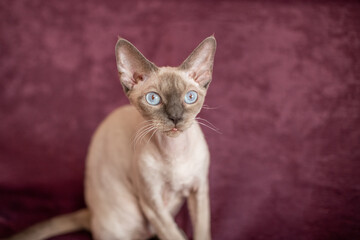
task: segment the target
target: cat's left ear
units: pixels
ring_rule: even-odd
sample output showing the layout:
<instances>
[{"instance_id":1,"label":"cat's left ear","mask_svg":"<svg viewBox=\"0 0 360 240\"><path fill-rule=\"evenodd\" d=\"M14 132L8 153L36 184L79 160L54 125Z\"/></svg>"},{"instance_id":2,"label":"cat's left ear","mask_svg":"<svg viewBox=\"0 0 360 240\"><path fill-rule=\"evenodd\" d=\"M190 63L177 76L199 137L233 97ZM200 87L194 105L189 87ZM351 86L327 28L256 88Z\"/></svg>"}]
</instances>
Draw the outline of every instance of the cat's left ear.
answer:
<instances>
[{"instance_id":1,"label":"cat's left ear","mask_svg":"<svg viewBox=\"0 0 360 240\"><path fill-rule=\"evenodd\" d=\"M212 78L213 65L216 48L216 41L214 36L210 36L201 42L198 46L190 55L180 66L179 68L186 71L192 79L201 85L202 87L207 88Z\"/></svg>"}]
</instances>

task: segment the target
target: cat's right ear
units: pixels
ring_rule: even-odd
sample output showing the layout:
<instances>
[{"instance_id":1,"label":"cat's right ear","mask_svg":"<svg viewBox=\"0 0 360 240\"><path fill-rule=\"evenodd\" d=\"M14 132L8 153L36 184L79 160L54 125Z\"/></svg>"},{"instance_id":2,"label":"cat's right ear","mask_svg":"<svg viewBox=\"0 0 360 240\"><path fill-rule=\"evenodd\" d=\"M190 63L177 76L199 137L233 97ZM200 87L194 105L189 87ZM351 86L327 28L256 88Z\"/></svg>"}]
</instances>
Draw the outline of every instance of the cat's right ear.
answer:
<instances>
[{"instance_id":1,"label":"cat's right ear","mask_svg":"<svg viewBox=\"0 0 360 240\"><path fill-rule=\"evenodd\" d=\"M120 80L126 94L129 94L133 87L141 81L143 81L147 79L151 73L157 71L158 68L151 62L142 55L139 50L128 41L120 37L115 47L115 52L118 72L119 74Z\"/></svg>"}]
</instances>

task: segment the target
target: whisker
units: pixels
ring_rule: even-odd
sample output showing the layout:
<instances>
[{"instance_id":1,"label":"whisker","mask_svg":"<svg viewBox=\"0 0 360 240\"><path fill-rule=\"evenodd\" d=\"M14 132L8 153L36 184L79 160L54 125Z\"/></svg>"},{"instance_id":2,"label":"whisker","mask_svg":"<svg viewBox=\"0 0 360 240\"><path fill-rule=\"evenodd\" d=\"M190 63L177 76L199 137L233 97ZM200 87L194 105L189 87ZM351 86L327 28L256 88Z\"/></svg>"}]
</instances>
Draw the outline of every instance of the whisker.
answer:
<instances>
[{"instance_id":1,"label":"whisker","mask_svg":"<svg viewBox=\"0 0 360 240\"><path fill-rule=\"evenodd\" d=\"M146 144L147 145L153 136L158 130L158 128L155 128L155 130L152 134L148 140Z\"/></svg>"},{"instance_id":2,"label":"whisker","mask_svg":"<svg viewBox=\"0 0 360 240\"><path fill-rule=\"evenodd\" d=\"M139 138L138 142L141 143L145 136L150 132L156 128L153 126L150 128L146 129L143 133Z\"/></svg>"},{"instance_id":3,"label":"whisker","mask_svg":"<svg viewBox=\"0 0 360 240\"><path fill-rule=\"evenodd\" d=\"M137 125L137 128L143 124L145 124L145 125L140 128L139 128L137 132L138 132L145 127L149 126L153 124L153 120L145 120L143 121ZM150 121L150 124L146 124L147 123L149 123Z\"/></svg>"},{"instance_id":4,"label":"whisker","mask_svg":"<svg viewBox=\"0 0 360 240\"><path fill-rule=\"evenodd\" d=\"M140 133L146 129L151 126L153 126L153 123L149 123L151 124L148 124L140 128L137 132L138 133Z\"/></svg>"},{"instance_id":5,"label":"whisker","mask_svg":"<svg viewBox=\"0 0 360 240\"><path fill-rule=\"evenodd\" d=\"M210 129L214 131L219 134L222 134L220 131L214 128L213 128L210 126L202 122L198 121L199 124L209 128Z\"/></svg>"},{"instance_id":6,"label":"whisker","mask_svg":"<svg viewBox=\"0 0 360 240\"><path fill-rule=\"evenodd\" d=\"M132 142L132 143L134 147L134 150L137 144L141 139L144 136L150 131L154 128L154 124L152 123L150 124L149 124L143 127L136 132L134 139Z\"/></svg>"},{"instance_id":7,"label":"whisker","mask_svg":"<svg viewBox=\"0 0 360 240\"><path fill-rule=\"evenodd\" d=\"M154 125L152 126L151 127L146 129L140 136L138 140L139 144L140 143L142 142L142 138L143 140L147 134L156 129L158 128Z\"/></svg>"},{"instance_id":8,"label":"whisker","mask_svg":"<svg viewBox=\"0 0 360 240\"><path fill-rule=\"evenodd\" d=\"M153 125L151 122L150 124L148 124L144 126L137 130L134 136L133 140L135 140L138 136L140 134L147 128Z\"/></svg>"},{"instance_id":9,"label":"whisker","mask_svg":"<svg viewBox=\"0 0 360 240\"><path fill-rule=\"evenodd\" d=\"M145 124L147 124L146 125L143 126L137 130L135 135L142 130L142 129L147 127L148 126L152 125L153 124L153 120L146 120L138 124L136 128L137 128L143 124ZM150 122L150 124L148 124L145 123L147 123Z\"/></svg>"},{"instance_id":10,"label":"whisker","mask_svg":"<svg viewBox=\"0 0 360 240\"><path fill-rule=\"evenodd\" d=\"M153 124L153 121L151 120L148 120L144 121L137 125L138 128L141 124L142 124L150 122L150 124L147 124L141 127L141 129L140 127L138 131L144 128L145 127Z\"/></svg>"},{"instance_id":11,"label":"whisker","mask_svg":"<svg viewBox=\"0 0 360 240\"><path fill-rule=\"evenodd\" d=\"M211 107L205 104L201 107L204 109L209 110L217 109L220 107Z\"/></svg>"},{"instance_id":12,"label":"whisker","mask_svg":"<svg viewBox=\"0 0 360 240\"><path fill-rule=\"evenodd\" d=\"M155 127L151 125L151 126L148 127L138 134L137 138L136 139L135 144L138 144L136 143L141 142L141 139L150 131Z\"/></svg>"},{"instance_id":13,"label":"whisker","mask_svg":"<svg viewBox=\"0 0 360 240\"><path fill-rule=\"evenodd\" d=\"M205 119L200 117L197 117L194 119L199 120L203 120L204 121L214 128L218 130L220 129L218 128L213 124L209 121Z\"/></svg>"}]
</instances>

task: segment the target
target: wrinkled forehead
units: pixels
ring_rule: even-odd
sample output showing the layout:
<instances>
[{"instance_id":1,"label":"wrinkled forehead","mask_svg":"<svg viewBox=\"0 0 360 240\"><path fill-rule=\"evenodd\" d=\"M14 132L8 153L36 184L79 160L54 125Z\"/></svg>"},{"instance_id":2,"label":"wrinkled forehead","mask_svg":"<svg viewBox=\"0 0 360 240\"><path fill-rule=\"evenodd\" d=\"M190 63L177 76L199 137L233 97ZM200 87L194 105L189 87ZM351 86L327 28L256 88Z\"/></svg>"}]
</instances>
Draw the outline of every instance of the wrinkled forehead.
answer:
<instances>
[{"instance_id":1,"label":"wrinkled forehead","mask_svg":"<svg viewBox=\"0 0 360 240\"><path fill-rule=\"evenodd\" d=\"M161 73L158 77L158 81L157 86L160 91L163 95L168 96L173 95L171 96L177 95L181 95L190 85L190 83L185 80L184 77L177 73L169 72L163 72L165 73Z\"/></svg>"}]
</instances>

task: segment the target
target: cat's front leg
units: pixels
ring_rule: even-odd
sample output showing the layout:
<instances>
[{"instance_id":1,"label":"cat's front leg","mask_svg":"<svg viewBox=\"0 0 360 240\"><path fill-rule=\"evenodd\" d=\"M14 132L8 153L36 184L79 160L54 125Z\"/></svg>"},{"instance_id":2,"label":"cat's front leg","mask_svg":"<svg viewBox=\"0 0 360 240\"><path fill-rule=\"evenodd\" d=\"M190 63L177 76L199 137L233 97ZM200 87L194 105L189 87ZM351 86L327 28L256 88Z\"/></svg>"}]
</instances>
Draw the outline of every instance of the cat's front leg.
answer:
<instances>
[{"instance_id":1,"label":"cat's front leg","mask_svg":"<svg viewBox=\"0 0 360 240\"><path fill-rule=\"evenodd\" d=\"M194 231L194 240L211 240L210 221L210 206L208 190L208 184L207 180L200 184L198 188L190 192L188 199L188 206L193 227Z\"/></svg>"},{"instance_id":2,"label":"cat's front leg","mask_svg":"<svg viewBox=\"0 0 360 240\"><path fill-rule=\"evenodd\" d=\"M140 203L141 207L146 217L151 224L154 228L157 235L161 240L186 240L187 238L181 232L174 220L169 211L167 211L160 199L152 199L140 197Z\"/></svg>"}]
</instances>

